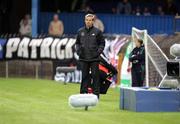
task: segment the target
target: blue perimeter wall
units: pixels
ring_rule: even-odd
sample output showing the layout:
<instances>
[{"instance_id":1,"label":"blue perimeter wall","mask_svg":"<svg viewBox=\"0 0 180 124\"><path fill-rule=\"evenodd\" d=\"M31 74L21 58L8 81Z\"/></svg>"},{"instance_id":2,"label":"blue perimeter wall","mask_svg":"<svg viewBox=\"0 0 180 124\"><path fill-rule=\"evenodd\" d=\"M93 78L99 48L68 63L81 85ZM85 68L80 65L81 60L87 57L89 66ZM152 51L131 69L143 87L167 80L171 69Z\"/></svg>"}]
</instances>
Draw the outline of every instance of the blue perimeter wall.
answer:
<instances>
[{"instance_id":1,"label":"blue perimeter wall","mask_svg":"<svg viewBox=\"0 0 180 124\"><path fill-rule=\"evenodd\" d=\"M174 32L174 16L155 16L157 15L149 16L130 16L111 14L97 14L98 17L103 21L105 28L105 33L110 34L131 34L131 29L132 27L136 27L140 29L147 29L149 34L164 34L162 33L171 34ZM64 24L64 33L67 34L76 34L78 29L83 26L84 26L84 14L82 13L63 13L59 14L60 21L61 20L62 20ZM42 12L40 14L39 12L38 28L38 32L39 34L43 33L47 34L48 32L48 28L49 24L53 17L54 13L50 13Z\"/></svg>"}]
</instances>

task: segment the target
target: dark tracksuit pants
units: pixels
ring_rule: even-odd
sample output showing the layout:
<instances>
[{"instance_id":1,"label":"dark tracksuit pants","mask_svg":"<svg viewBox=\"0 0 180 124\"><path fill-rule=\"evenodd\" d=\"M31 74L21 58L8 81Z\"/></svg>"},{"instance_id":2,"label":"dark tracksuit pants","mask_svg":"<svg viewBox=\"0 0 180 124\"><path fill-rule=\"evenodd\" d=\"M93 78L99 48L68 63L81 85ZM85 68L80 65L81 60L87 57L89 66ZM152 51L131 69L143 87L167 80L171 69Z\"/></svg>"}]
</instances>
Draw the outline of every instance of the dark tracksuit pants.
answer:
<instances>
[{"instance_id":1,"label":"dark tracksuit pants","mask_svg":"<svg viewBox=\"0 0 180 124\"><path fill-rule=\"evenodd\" d=\"M82 78L82 79L80 91L80 93L88 93L88 87L91 87L92 85L93 92L93 94L99 95L100 86L99 77L99 62L97 61L91 62L81 61ZM90 72L91 70L91 74L90 76ZM92 84L91 83L92 81Z\"/></svg>"},{"instance_id":2,"label":"dark tracksuit pants","mask_svg":"<svg viewBox=\"0 0 180 124\"><path fill-rule=\"evenodd\" d=\"M141 66L136 66L138 65L134 66L133 66L131 71L132 75L131 73L132 77L132 87L139 87L143 86L144 78L144 70L141 69Z\"/></svg>"}]
</instances>

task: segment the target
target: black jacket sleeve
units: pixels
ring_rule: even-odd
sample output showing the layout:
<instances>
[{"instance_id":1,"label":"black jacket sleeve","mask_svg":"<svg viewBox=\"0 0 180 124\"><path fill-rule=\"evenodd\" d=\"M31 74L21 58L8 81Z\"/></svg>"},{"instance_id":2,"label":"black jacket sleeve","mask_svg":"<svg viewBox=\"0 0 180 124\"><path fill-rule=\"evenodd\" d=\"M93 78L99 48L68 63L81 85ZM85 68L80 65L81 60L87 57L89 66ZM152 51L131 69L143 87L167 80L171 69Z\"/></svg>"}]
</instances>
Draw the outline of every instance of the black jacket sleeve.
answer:
<instances>
[{"instance_id":1,"label":"black jacket sleeve","mask_svg":"<svg viewBox=\"0 0 180 124\"><path fill-rule=\"evenodd\" d=\"M133 50L129 55L129 60L131 63L134 59L133 57L134 55L133 54L135 49L133 49Z\"/></svg>"},{"instance_id":2,"label":"black jacket sleeve","mask_svg":"<svg viewBox=\"0 0 180 124\"><path fill-rule=\"evenodd\" d=\"M80 38L79 31L76 37L76 40L75 49L78 55L80 54Z\"/></svg>"},{"instance_id":3,"label":"black jacket sleeve","mask_svg":"<svg viewBox=\"0 0 180 124\"><path fill-rule=\"evenodd\" d=\"M141 47L140 54L137 55L133 55L133 51L130 55L129 60L131 63L133 60L137 60L142 61L145 59L145 50L146 49L142 48Z\"/></svg>"},{"instance_id":4,"label":"black jacket sleeve","mask_svg":"<svg viewBox=\"0 0 180 124\"><path fill-rule=\"evenodd\" d=\"M98 44L98 52L100 55L103 51L105 46L105 40L103 35L101 31L100 30L97 36Z\"/></svg>"}]
</instances>

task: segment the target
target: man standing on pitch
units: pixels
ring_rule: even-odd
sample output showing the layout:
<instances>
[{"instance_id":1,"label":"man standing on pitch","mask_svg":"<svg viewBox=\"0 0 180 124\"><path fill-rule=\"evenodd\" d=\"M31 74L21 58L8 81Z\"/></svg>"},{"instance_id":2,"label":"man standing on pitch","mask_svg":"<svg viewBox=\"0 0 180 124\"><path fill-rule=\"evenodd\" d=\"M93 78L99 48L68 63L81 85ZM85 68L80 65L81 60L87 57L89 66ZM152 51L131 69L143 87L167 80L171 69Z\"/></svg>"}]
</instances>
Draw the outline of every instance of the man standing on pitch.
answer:
<instances>
[{"instance_id":1,"label":"man standing on pitch","mask_svg":"<svg viewBox=\"0 0 180 124\"><path fill-rule=\"evenodd\" d=\"M100 82L99 81L99 67L98 69L99 63L99 59L100 55L103 51L105 44L104 38L102 32L98 29L93 26L94 20L94 15L92 14L87 14L85 17L85 27L80 28L78 32L76 42L76 46L77 54L79 55L79 59L81 64L82 74L82 79L80 91L81 94L86 93L88 93L88 88L90 85L92 86L93 94L97 95L99 99ZM90 74L91 71L91 76Z\"/></svg>"}]
</instances>

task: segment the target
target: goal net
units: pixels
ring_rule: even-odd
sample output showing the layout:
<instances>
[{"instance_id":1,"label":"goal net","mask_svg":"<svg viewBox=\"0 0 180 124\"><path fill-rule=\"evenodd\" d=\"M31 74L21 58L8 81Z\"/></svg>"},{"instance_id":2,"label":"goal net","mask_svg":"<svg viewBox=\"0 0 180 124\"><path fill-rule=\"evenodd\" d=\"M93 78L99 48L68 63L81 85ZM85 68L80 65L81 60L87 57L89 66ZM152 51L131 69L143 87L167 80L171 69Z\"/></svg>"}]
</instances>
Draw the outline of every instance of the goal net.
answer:
<instances>
[{"instance_id":1,"label":"goal net","mask_svg":"<svg viewBox=\"0 0 180 124\"><path fill-rule=\"evenodd\" d=\"M145 78L145 82L146 86L159 86L162 80L163 81L166 76L166 64L168 60L167 56L166 56L157 44L151 37L152 36L148 35L147 30L140 30L136 28L133 27L132 30L132 41L134 41L135 38L142 39L144 41L145 49L145 63L146 61L145 67L146 71ZM135 47L134 42L131 43L134 44L131 46Z\"/></svg>"}]
</instances>

